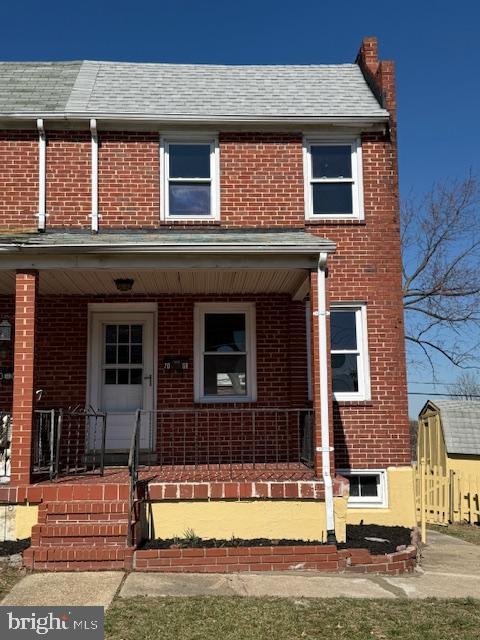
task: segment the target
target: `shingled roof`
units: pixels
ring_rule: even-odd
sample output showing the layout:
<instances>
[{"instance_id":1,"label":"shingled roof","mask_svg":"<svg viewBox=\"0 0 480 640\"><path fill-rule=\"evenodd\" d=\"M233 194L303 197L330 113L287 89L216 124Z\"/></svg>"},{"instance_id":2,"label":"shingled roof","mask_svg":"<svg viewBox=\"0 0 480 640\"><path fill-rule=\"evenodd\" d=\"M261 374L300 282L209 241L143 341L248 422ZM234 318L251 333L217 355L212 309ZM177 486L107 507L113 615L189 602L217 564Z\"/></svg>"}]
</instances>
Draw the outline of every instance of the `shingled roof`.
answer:
<instances>
[{"instance_id":1,"label":"shingled roof","mask_svg":"<svg viewBox=\"0 0 480 640\"><path fill-rule=\"evenodd\" d=\"M446 448L449 454L480 455L480 401L454 400L436 400L435 402L429 401L426 406L430 405L439 410Z\"/></svg>"},{"instance_id":2,"label":"shingled roof","mask_svg":"<svg viewBox=\"0 0 480 640\"><path fill-rule=\"evenodd\" d=\"M249 119L330 118L355 118L378 121L386 120L389 114L379 103L367 84L357 64L331 65L262 65L242 66L79 61L75 62L0 62L0 117L30 114L40 117L48 115L95 117L151 117L173 119L224 119L245 118Z\"/></svg>"}]
</instances>

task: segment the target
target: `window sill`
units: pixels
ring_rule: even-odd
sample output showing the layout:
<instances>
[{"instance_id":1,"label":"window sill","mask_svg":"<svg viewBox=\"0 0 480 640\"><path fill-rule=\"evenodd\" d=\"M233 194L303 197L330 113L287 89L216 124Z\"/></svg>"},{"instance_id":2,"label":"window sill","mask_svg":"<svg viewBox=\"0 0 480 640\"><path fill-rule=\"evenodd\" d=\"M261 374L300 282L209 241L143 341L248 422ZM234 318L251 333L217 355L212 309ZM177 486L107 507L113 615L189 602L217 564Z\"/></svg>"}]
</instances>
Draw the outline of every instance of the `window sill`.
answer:
<instances>
[{"instance_id":1,"label":"window sill","mask_svg":"<svg viewBox=\"0 0 480 640\"><path fill-rule=\"evenodd\" d=\"M175 219L168 219L164 220L161 220L159 224L162 227L195 226L221 226L221 220L199 219L189 219L185 220Z\"/></svg>"},{"instance_id":2,"label":"window sill","mask_svg":"<svg viewBox=\"0 0 480 640\"><path fill-rule=\"evenodd\" d=\"M257 400L251 397L239 398L227 397L220 399L212 397L207 397L203 398L196 398L194 402L202 405L209 404L207 405L236 404L255 403Z\"/></svg>"},{"instance_id":3,"label":"window sill","mask_svg":"<svg viewBox=\"0 0 480 640\"><path fill-rule=\"evenodd\" d=\"M315 219L307 218L305 221L305 226L345 226L365 226L367 222L363 219L355 218L321 218Z\"/></svg>"}]
</instances>

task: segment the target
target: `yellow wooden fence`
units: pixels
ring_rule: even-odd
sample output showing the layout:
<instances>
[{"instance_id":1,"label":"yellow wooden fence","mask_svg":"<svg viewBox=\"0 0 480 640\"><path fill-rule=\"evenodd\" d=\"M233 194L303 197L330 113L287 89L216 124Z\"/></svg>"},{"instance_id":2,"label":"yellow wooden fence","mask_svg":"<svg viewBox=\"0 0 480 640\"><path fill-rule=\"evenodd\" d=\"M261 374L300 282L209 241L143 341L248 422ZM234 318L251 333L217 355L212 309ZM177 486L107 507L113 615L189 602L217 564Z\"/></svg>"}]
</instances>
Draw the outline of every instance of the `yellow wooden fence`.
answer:
<instances>
[{"instance_id":1,"label":"yellow wooden fence","mask_svg":"<svg viewBox=\"0 0 480 640\"><path fill-rule=\"evenodd\" d=\"M414 465L414 479L417 520L421 525L422 531L422 540L425 541L425 530L427 524L437 524L444 525L450 523L459 523L480 524L480 475L471 475L456 473L451 470L445 473L441 467L428 465L423 459L418 464Z\"/></svg>"}]
</instances>

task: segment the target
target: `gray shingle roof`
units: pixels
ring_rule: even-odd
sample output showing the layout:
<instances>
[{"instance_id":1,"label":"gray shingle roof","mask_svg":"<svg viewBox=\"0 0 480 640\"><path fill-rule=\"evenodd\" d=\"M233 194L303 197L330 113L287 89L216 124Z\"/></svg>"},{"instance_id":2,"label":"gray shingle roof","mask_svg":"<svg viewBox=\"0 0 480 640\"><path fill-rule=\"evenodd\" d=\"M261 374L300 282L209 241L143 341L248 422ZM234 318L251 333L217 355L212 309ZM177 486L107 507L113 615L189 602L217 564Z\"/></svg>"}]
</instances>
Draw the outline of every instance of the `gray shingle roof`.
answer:
<instances>
[{"instance_id":1,"label":"gray shingle roof","mask_svg":"<svg viewBox=\"0 0 480 640\"><path fill-rule=\"evenodd\" d=\"M441 400L429 403L439 409L447 453L454 454L480 455L480 401L454 400Z\"/></svg>"},{"instance_id":2,"label":"gray shingle roof","mask_svg":"<svg viewBox=\"0 0 480 640\"><path fill-rule=\"evenodd\" d=\"M82 61L77 62L51 63L36 62L32 63L12 63L0 62L0 113L45 111L54 112L64 112L71 93L82 66Z\"/></svg>"},{"instance_id":3,"label":"gray shingle roof","mask_svg":"<svg viewBox=\"0 0 480 640\"><path fill-rule=\"evenodd\" d=\"M334 65L262 65L240 66L107 62L84 61L59 63L0 63L0 114L63 113L95 117L110 115L130 117L142 117L207 119L244 117L249 118L347 118L384 119L389 115L380 105L367 84L358 66L354 64Z\"/></svg>"}]
</instances>

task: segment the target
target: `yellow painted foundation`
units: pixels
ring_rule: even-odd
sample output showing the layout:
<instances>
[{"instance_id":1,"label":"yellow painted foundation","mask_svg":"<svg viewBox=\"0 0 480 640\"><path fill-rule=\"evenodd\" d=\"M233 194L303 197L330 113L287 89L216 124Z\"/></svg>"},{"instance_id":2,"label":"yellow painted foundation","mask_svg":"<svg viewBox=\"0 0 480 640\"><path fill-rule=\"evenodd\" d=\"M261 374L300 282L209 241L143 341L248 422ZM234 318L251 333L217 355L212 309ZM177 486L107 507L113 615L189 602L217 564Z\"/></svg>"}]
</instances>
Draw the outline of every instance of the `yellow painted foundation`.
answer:
<instances>
[{"instance_id":1,"label":"yellow painted foundation","mask_svg":"<svg viewBox=\"0 0 480 640\"><path fill-rule=\"evenodd\" d=\"M375 524L389 526L397 526L414 527L416 524L416 518L414 498L413 473L412 467L389 467L387 472L388 508L363 508L348 506L347 515L346 519L348 524L360 524L361 520L365 524Z\"/></svg>"},{"instance_id":2,"label":"yellow painted foundation","mask_svg":"<svg viewBox=\"0 0 480 640\"><path fill-rule=\"evenodd\" d=\"M146 504L146 515L148 536L162 538L183 537L187 530L193 530L197 536L204 538L229 538L233 536L245 539L262 537L276 539L284 538L308 540L326 540L325 503L320 501L296 500L256 500L244 501L217 500L213 501L163 501ZM338 542L345 540L346 511L346 498L334 498L336 534Z\"/></svg>"},{"instance_id":3,"label":"yellow painted foundation","mask_svg":"<svg viewBox=\"0 0 480 640\"><path fill-rule=\"evenodd\" d=\"M15 510L15 535L17 540L28 538L31 536L32 527L37 524L38 518L38 505L16 505Z\"/></svg>"}]
</instances>

